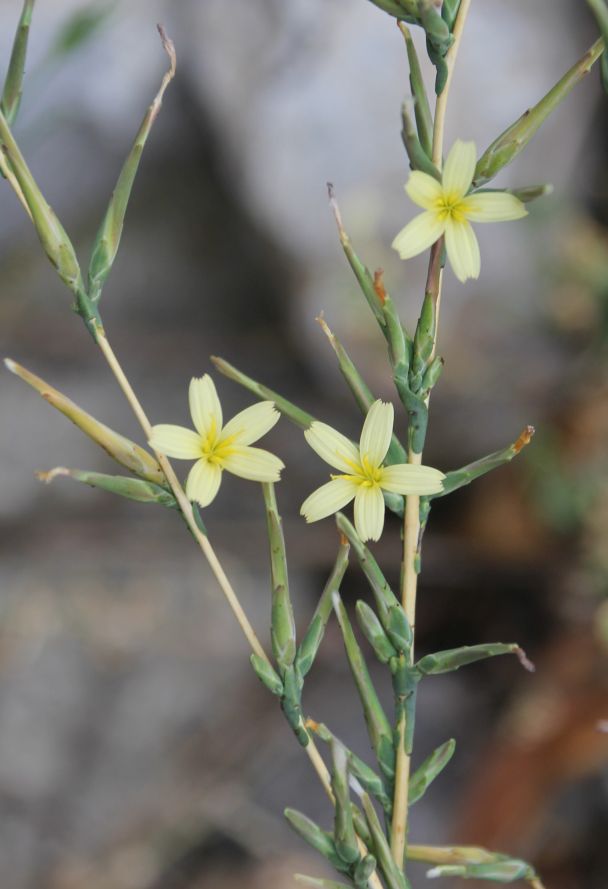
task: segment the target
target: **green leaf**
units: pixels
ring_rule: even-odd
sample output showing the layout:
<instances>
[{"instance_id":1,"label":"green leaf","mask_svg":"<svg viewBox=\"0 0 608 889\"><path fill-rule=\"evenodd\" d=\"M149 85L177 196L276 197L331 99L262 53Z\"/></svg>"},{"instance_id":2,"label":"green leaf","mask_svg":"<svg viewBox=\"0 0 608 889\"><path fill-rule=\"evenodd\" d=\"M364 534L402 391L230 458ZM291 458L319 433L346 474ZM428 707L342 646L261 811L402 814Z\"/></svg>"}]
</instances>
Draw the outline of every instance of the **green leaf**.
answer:
<instances>
[{"instance_id":1,"label":"green leaf","mask_svg":"<svg viewBox=\"0 0 608 889\"><path fill-rule=\"evenodd\" d=\"M476 879L500 883L512 883L521 880L530 880L536 876L534 869L523 860L505 858L491 863L456 865L440 865L427 872L427 877L431 878L451 876L455 876L467 879Z\"/></svg>"},{"instance_id":2,"label":"green leaf","mask_svg":"<svg viewBox=\"0 0 608 889\"><path fill-rule=\"evenodd\" d=\"M432 156L433 126L432 116L416 49L409 30L403 22L399 26L405 41L409 67L409 80L414 103L414 109L417 131L416 135L422 150L428 161ZM435 174L430 173L440 179L439 173L435 168Z\"/></svg>"},{"instance_id":3,"label":"green leaf","mask_svg":"<svg viewBox=\"0 0 608 889\"><path fill-rule=\"evenodd\" d=\"M329 833L321 829L317 824L302 813L288 807L283 813L293 829L313 848L329 861L339 872L348 873L349 867L342 861L337 853L333 839Z\"/></svg>"},{"instance_id":4,"label":"green leaf","mask_svg":"<svg viewBox=\"0 0 608 889\"><path fill-rule=\"evenodd\" d=\"M460 5L460 0L443 0L441 11L442 17L446 23L450 31L452 33Z\"/></svg>"},{"instance_id":5,"label":"green leaf","mask_svg":"<svg viewBox=\"0 0 608 889\"><path fill-rule=\"evenodd\" d=\"M511 461L531 440L535 430L533 426L527 426L522 432L516 441L505 448L480 459L460 469L447 473L443 483L443 491L437 495L431 495L430 500L448 494L468 484L486 473Z\"/></svg>"},{"instance_id":6,"label":"green leaf","mask_svg":"<svg viewBox=\"0 0 608 889\"><path fill-rule=\"evenodd\" d=\"M292 403L268 387L252 379L224 360L216 356L211 356L211 361L220 373L243 387L262 400L272 400L279 411L301 429L307 429L316 418Z\"/></svg>"},{"instance_id":7,"label":"green leaf","mask_svg":"<svg viewBox=\"0 0 608 889\"><path fill-rule=\"evenodd\" d=\"M356 605L356 613L358 622L360 627L373 649L380 662L386 664L398 653L386 635L380 622L375 613L366 602L359 600Z\"/></svg>"},{"instance_id":8,"label":"green leaf","mask_svg":"<svg viewBox=\"0 0 608 889\"><path fill-rule=\"evenodd\" d=\"M600 57L604 51L604 42L601 37L590 48L568 71L558 82L537 104L527 111L514 123L505 130L486 150L478 161L474 175L473 186L477 187L486 183L495 177L499 171L513 160L529 142L547 118L560 104L591 69L593 65Z\"/></svg>"},{"instance_id":9,"label":"green leaf","mask_svg":"<svg viewBox=\"0 0 608 889\"><path fill-rule=\"evenodd\" d=\"M360 855L353 823L349 784L349 767L347 749L334 737L331 742L332 762L331 782L335 800L334 819L334 843L338 854L345 863L351 866L360 860Z\"/></svg>"},{"instance_id":10,"label":"green leaf","mask_svg":"<svg viewBox=\"0 0 608 889\"><path fill-rule=\"evenodd\" d=\"M17 115L21 100L26 60L28 39L35 0L25 0L14 40L0 106L8 124L12 125Z\"/></svg>"},{"instance_id":11,"label":"green leaf","mask_svg":"<svg viewBox=\"0 0 608 889\"><path fill-rule=\"evenodd\" d=\"M392 857L391 851L384 832L370 798L367 794L362 794L361 801L372 838L373 853L385 878L388 889L411 889L401 868L397 866Z\"/></svg>"},{"instance_id":12,"label":"green leaf","mask_svg":"<svg viewBox=\"0 0 608 889\"><path fill-rule=\"evenodd\" d=\"M363 655L355 637L344 605L338 594L334 595L334 606L342 633L348 661L361 701L371 743L384 775L392 780L394 773L394 751L392 741L392 731L373 684Z\"/></svg>"},{"instance_id":13,"label":"green leaf","mask_svg":"<svg viewBox=\"0 0 608 889\"><path fill-rule=\"evenodd\" d=\"M165 489L155 484L139 479L121 476L115 476L94 472L58 467L48 472L39 472L36 476L47 484L58 477L67 477L95 488L101 489L128 499L144 503L154 503L177 510L178 506L172 494Z\"/></svg>"},{"instance_id":14,"label":"green leaf","mask_svg":"<svg viewBox=\"0 0 608 889\"><path fill-rule=\"evenodd\" d=\"M392 798L386 793L385 783L379 775L359 757L346 747L348 754L348 761L350 773L358 780L366 792L370 793L380 804L386 813L390 815L392 808ZM326 743L331 743L336 737L324 724L315 722L309 719L306 724L308 729L313 732L316 736ZM356 824L357 834L360 830Z\"/></svg>"},{"instance_id":15,"label":"green leaf","mask_svg":"<svg viewBox=\"0 0 608 889\"><path fill-rule=\"evenodd\" d=\"M254 653L250 657L251 664L258 678L267 689L273 694L277 696L281 696L284 690L282 681L270 663L265 659Z\"/></svg>"},{"instance_id":16,"label":"green leaf","mask_svg":"<svg viewBox=\"0 0 608 889\"><path fill-rule=\"evenodd\" d=\"M349 885L334 880L312 877L302 874L296 873L293 878L298 882L311 887L314 889L350 889Z\"/></svg>"},{"instance_id":17,"label":"green leaf","mask_svg":"<svg viewBox=\"0 0 608 889\"><path fill-rule=\"evenodd\" d=\"M307 631L298 649L296 657L296 665L302 677L306 676L311 668L323 638L328 619L333 610L333 594L339 591L348 563L350 547L346 540L341 540L336 560Z\"/></svg>"},{"instance_id":18,"label":"green leaf","mask_svg":"<svg viewBox=\"0 0 608 889\"><path fill-rule=\"evenodd\" d=\"M104 283L113 265L120 243L127 208L132 188L146 142L152 127L160 109L165 91L175 74L175 51L172 43L166 36L160 25L159 30L163 46L170 60L170 68L164 76L159 89L144 117L130 152L123 166L95 241L89 265L88 280L89 295L94 305L99 301Z\"/></svg>"},{"instance_id":19,"label":"green leaf","mask_svg":"<svg viewBox=\"0 0 608 889\"><path fill-rule=\"evenodd\" d=\"M99 421L41 378L7 357L5 364L10 371L36 390L45 401L65 416L96 444L102 448L113 460L148 481L161 485L166 484L166 479L155 457L137 444Z\"/></svg>"},{"instance_id":20,"label":"green leaf","mask_svg":"<svg viewBox=\"0 0 608 889\"><path fill-rule=\"evenodd\" d=\"M410 806L421 799L430 785L447 765L455 752L455 740L451 739L438 747L418 768L414 773L410 780L408 796Z\"/></svg>"},{"instance_id":21,"label":"green leaf","mask_svg":"<svg viewBox=\"0 0 608 889\"><path fill-rule=\"evenodd\" d=\"M425 656L416 665L416 669L423 675L434 675L454 671L464 666L486 658L508 654L515 654L524 668L532 672L535 668L528 659L520 646L514 643L484 643L471 646L465 646L439 652Z\"/></svg>"},{"instance_id":22,"label":"green leaf","mask_svg":"<svg viewBox=\"0 0 608 889\"><path fill-rule=\"evenodd\" d=\"M409 159L411 169L421 171L431 176L441 182L441 175L430 159L421 143L417 132L409 113L408 105L405 101L401 107L401 116L402 124L401 135L402 141Z\"/></svg>"},{"instance_id":23,"label":"green leaf","mask_svg":"<svg viewBox=\"0 0 608 889\"><path fill-rule=\"evenodd\" d=\"M322 316L316 319L327 337L337 357L339 368L361 411L365 417L376 399L341 343L332 332ZM407 455L397 436L393 433L387 456L386 462L390 464L407 462Z\"/></svg>"},{"instance_id":24,"label":"green leaf","mask_svg":"<svg viewBox=\"0 0 608 889\"><path fill-rule=\"evenodd\" d=\"M271 638L274 657L280 668L284 670L294 663L296 651L296 631L293 610L289 590L287 563L281 520L278 511L273 483L263 483L262 487L266 511L267 529L270 547L272 594Z\"/></svg>"}]
</instances>

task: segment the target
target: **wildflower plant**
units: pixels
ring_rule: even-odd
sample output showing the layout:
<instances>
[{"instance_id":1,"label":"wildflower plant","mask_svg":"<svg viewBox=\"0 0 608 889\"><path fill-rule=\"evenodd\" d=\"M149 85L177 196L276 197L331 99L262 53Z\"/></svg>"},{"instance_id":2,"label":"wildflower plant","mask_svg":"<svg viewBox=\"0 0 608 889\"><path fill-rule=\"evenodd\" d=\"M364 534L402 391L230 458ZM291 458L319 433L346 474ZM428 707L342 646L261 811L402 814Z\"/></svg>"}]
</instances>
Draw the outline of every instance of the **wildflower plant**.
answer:
<instances>
[{"instance_id":1,"label":"wildflower plant","mask_svg":"<svg viewBox=\"0 0 608 889\"><path fill-rule=\"evenodd\" d=\"M411 170L406 194L425 211L399 232L393 245L404 259L429 249L428 275L416 329L407 330L379 272L372 275L357 254L345 230L331 185L329 191L342 248L387 348L387 374L394 385L398 422L392 404L377 399L324 319L320 319L343 376L364 419L358 444L221 358L212 358L215 368L259 399L225 424L212 377L193 378L188 391L194 429L150 422L111 346L99 312L103 290L119 248L127 206L144 147L175 69L175 49L159 28L170 65L136 135L99 228L87 271L83 272L70 238L44 197L12 133L22 90L27 41L35 0L25 0L0 104L0 170L30 217L45 252L73 296L75 309L135 414L150 451L107 427L37 376L8 358L5 365L110 455L129 474L111 475L61 467L42 475L47 481L60 474L132 500L164 506L179 512L211 568L247 639L254 673L274 696L327 793L332 825L323 828L292 808L284 813L295 831L336 869L339 881L299 875L300 881L316 888L409 889L409 862L427 862L429 877L456 876L500 883L523 881L538 889L543 886L532 865L503 853L475 847L449 847L408 842L410 811L454 756L455 742L448 739L411 771L417 690L421 681L489 657L513 653L528 670L532 666L516 643L487 643L435 652L417 660L414 645L417 585L421 564L421 546L433 502L512 460L530 440L534 430L528 426L514 442L461 468L443 471L422 464L431 395L444 365L438 352L437 329L446 257L460 282L480 274L479 250L470 223L522 219L526 214L525 204L549 192L545 185L506 190L484 188L525 148L538 128L598 60L605 86L608 81L605 47L608 36L608 7L605 0L587 0L602 35L549 92L491 143L480 157L466 133L457 133L444 164L444 123L451 79L472 0L370 0L397 23L405 39L414 114L403 106L403 139ZM297 634L289 583L287 557L275 487L283 467L282 459L253 444L272 429L280 415L303 431L309 446L338 473L305 500L301 511L308 522L326 519L327 534L336 536L336 560L305 632ZM218 495L223 470L262 485L270 555L270 654L260 642L213 548L200 512ZM339 727L322 725L305 712L303 690L329 620L336 616L369 737L372 765L356 755L339 740ZM387 507L402 521L401 586L393 591L367 542L381 537ZM356 602L356 620L365 642L358 638L340 593L351 554L369 584L370 600ZM436 71L433 110L423 83L422 68L409 28L423 29L429 61ZM388 714L382 705L366 662L371 655L384 666L393 691L394 713ZM169 458L195 461L183 486ZM354 500L354 525L341 510ZM395 433L407 423L406 438Z\"/></svg>"}]
</instances>

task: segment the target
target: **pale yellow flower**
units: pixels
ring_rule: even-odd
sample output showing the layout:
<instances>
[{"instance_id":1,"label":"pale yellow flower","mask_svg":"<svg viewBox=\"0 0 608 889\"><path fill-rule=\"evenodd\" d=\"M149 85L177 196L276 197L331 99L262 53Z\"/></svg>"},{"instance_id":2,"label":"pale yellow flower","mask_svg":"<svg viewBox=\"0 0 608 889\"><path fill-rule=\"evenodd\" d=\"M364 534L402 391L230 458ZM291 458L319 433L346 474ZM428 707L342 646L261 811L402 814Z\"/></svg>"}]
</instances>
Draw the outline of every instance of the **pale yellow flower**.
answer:
<instances>
[{"instance_id":1,"label":"pale yellow flower","mask_svg":"<svg viewBox=\"0 0 608 889\"><path fill-rule=\"evenodd\" d=\"M515 220L528 214L521 200L506 192L486 191L469 194L476 165L476 148L473 142L456 141L450 150L444 166L441 183L429 175L420 171L413 171L405 187L406 192L413 202L426 211L415 217L395 238L392 245L402 259L408 259L426 250L444 235L447 254L451 265L458 279L463 282L470 278L478 278L480 271L480 255L478 242L470 222L495 222Z\"/></svg>"},{"instance_id":2,"label":"pale yellow flower","mask_svg":"<svg viewBox=\"0 0 608 889\"><path fill-rule=\"evenodd\" d=\"M189 473L186 484L186 494L191 501L195 501L202 507L208 506L215 497L219 488L223 469L245 479L261 482L277 482L284 462L268 451L250 446L274 426L281 416L271 401L257 403L240 412L224 426L221 406L213 381L208 374L200 378L192 378L189 388L189 405L195 431L179 426L166 424L154 425L149 443L154 450L173 458L197 461Z\"/></svg>"},{"instance_id":3,"label":"pale yellow flower","mask_svg":"<svg viewBox=\"0 0 608 889\"><path fill-rule=\"evenodd\" d=\"M382 491L404 494L430 495L441 492L445 475L434 468L407 464L383 465L391 440L394 418L393 405L377 400L371 406L365 420L358 448L347 438L327 424L315 421L304 433L308 443L323 460L340 471L341 475L332 475L331 480L312 493L303 503L300 511L308 522L313 522L337 512L354 499L355 527L362 540L378 540L383 530L385 507Z\"/></svg>"}]
</instances>

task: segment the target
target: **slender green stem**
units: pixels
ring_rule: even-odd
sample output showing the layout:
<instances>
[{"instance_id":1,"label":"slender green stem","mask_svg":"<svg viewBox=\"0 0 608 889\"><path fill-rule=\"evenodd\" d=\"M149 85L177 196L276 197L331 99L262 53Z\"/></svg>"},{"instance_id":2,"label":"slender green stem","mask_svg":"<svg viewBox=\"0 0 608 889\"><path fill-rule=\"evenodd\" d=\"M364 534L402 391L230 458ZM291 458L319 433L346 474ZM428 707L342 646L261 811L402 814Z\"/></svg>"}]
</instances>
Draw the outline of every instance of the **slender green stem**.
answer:
<instances>
[{"instance_id":1,"label":"slender green stem","mask_svg":"<svg viewBox=\"0 0 608 889\"><path fill-rule=\"evenodd\" d=\"M405 851L407 840L409 779L412 761L405 747L406 723L406 712L402 709L396 729L397 747L393 817L391 828L391 852L398 867L405 867ZM415 622L417 583L417 558L420 534L419 497L415 495L408 495L404 513L401 594L402 604L411 626L415 631ZM446 57L448 72L446 84L436 102L433 132L432 161L441 171L442 163L445 117L449 92L455 63L466 19L470 8L471 0L462 0L453 31L454 41ZM442 279L442 271L438 259L439 251L436 247L431 253L426 291L432 295L436 304L436 325L439 313ZM417 452L410 445L407 462L413 465L420 465L423 452ZM414 650L413 643L409 652L413 662ZM433 356L436 348L437 332L436 328Z\"/></svg>"}]
</instances>

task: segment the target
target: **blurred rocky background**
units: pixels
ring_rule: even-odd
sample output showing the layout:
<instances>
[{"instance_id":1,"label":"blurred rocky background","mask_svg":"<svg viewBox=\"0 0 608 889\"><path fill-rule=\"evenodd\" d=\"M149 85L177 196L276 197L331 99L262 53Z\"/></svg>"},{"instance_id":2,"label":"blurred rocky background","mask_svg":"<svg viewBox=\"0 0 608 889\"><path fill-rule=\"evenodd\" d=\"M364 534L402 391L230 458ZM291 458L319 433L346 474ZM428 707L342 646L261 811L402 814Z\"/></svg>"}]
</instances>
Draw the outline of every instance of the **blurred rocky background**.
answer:
<instances>
[{"instance_id":1,"label":"blurred rocky background","mask_svg":"<svg viewBox=\"0 0 608 889\"><path fill-rule=\"evenodd\" d=\"M379 339L340 251L324 189L332 179L349 233L370 267L384 267L390 291L412 324L419 308L425 261L400 262L387 245L412 212L402 190L408 171L399 136L399 105L408 91L403 40L392 22L364 0L135 0L87 5L78 0L39 1L35 10L25 94L16 134L49 201L85 257L125 154L166 65L154 26L162 20L178 48L178 72L146 149L118 259L104 293L103 314L111 340L153 421L186 422L188 379L211 370L209 355L217 353L352 435L361 423L314 318L321 309L379 395L392 399ZM440 335L446 370L434 396L427 459L443 469L454 468L513 441L527 422L537 426L536 438L520 459L436 505L426 537L418 630L420 651L497 639L522 642L539 669L531 678L507 658L426 682L420 696L416 760L451 735L459 745L452 765L413 812L413 841L478 843L535 860L549 889L605 889L608 875L608 737L597 728L608 716L608 489L608 204L606 104L593 73L557 112L499 184L554 182L555 195L534 206L526 223L481 229L482 276L464 289L448 272ZM291 887L295 869L321 875L324 866L288 831L280 812L292 804L329 825L329 808L274 703L252 675L245 645L197 550L174 514L130 504L62 480L43 487L32 473L58 464L112 472L106 457L13 376L0 378L0 871L5 889L204 889L212 886ZM454 83L446 137L474 139L480 149L550 87L596 37L586 6L574 0L487 0L474 4ZM5 183L0 214L0 338L2 349L111 426L138 438L138 428L46 260L21 208ZM299 503L325 472L285 420L267 438L288 465L280 491L299 622L305 627L334 556L331 522L306 527L298 516ZM269 617L269 586L260 494L255 486L228 477L205 519L230 576L264 640ZM362 755L368 754L365 734L335 628L331 626L305 694L308 713L327 722ZM0 49L6 64L19 11L18 0L1 0ZM391 577L398 579L399 529L393 520L377 550ZM251 402L247 395L221 378L217 383L228 414ZM349 601L364 594L364 584L353 568L343 589Z\"/></svg>"}]
</instances>

